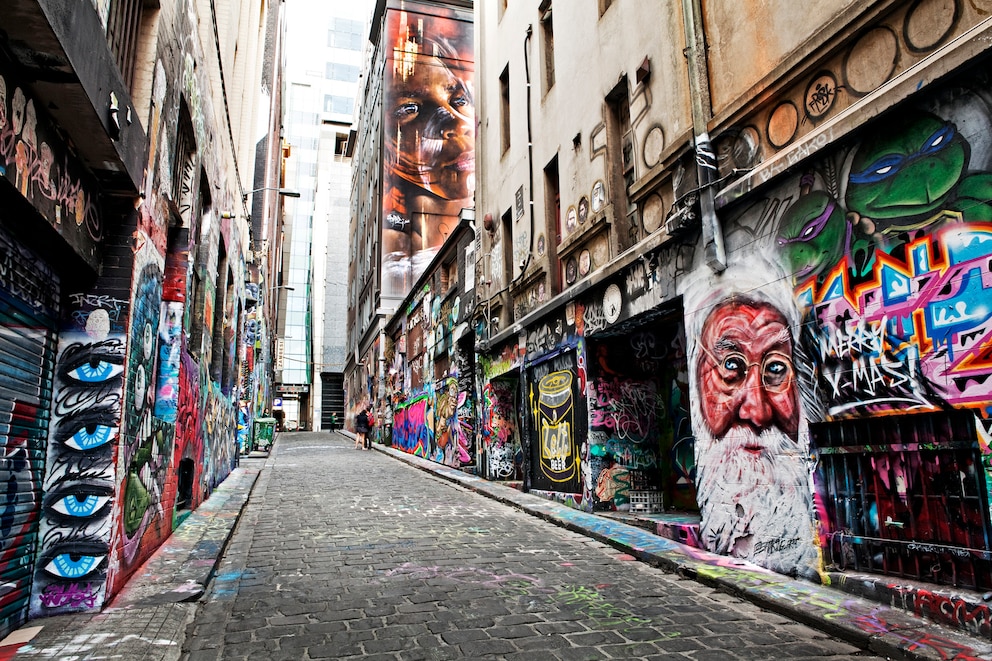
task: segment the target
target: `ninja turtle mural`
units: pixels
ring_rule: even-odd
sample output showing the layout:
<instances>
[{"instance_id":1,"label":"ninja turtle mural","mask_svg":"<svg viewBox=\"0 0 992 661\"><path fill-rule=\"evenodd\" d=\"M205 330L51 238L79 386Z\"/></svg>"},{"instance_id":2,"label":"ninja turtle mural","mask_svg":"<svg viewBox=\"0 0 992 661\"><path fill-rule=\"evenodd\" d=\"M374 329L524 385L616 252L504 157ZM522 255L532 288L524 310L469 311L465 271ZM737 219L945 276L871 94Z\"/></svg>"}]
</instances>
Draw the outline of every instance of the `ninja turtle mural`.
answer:
<instances>
[{"instance_id":1,"label":"ninja turtle mural","mask_svg":"<svg viewBox=\"0 0 992 661\"><path fill-rule=\"evenodd\" d=\"M820 162L801 176L798 197L787 207L778 225L775 244L796 285L797 300L808 316L807 343L820 368L818 392L828 417L907 409L929 410L952 404L985 404L990 394L985 383L992 364L981 357L990 352L986 339L992 312L984 282L988 279L987 257L992 253L992 186L987 139L981 135L967 135L954 121L923 110L909 110L885 122L852 149ZM959 111L957 119L973 133L979 124ZM973 146L973 139L980 144L980 158Z\"/></svg>"}]
</instances>

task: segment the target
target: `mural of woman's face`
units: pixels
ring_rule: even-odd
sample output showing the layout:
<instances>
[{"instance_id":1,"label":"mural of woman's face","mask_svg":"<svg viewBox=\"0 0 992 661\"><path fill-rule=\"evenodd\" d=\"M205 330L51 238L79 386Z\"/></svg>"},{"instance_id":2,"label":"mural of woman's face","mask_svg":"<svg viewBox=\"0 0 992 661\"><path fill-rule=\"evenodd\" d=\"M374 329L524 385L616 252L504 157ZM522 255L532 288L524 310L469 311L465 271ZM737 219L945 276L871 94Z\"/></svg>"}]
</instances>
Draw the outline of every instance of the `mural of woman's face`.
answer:
<instances>
[{"instance_id":1,"label":"mural of woman's face","mask_svg":"<svg viewBox=\"0 0 992 661\"><path fill-rule=\"evenodd\" d=\"M452 200L470 197L474 190L474 108L472 96L465 82L457 76L438 58L420 55L412 66L397 74L390 92L393 102L387 113L387 130L395 162L394 171L397 175L444 199Z\"/></svg>"}]
</instances>

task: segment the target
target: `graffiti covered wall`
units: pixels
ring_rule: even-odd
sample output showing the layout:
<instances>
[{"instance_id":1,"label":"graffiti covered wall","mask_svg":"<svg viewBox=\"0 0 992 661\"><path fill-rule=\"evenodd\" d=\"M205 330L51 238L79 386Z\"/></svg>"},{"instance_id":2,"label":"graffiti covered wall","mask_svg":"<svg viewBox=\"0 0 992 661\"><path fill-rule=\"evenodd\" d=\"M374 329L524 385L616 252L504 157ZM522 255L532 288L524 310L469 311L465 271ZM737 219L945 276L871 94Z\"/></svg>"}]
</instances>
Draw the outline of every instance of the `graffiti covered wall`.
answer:
<instances>
[{"instance_id":1,"label":"graffiti covered wall","mask_svg":"<svg viewBox=\"0 0 992 661\"><path fill-rule=\"evenodd\" d=\"M691 387L703 543L709 549L746 558L785 573L811 574L818 565L813 538L827 545L834 534L861 533L887 552L927 540L912 553L926 566L945 565L964 548L936 523L945 516L923 501L947 469L961 474L964 486L950 493L981 529L988 522L987 455L975 425L963 425L943 411L971 411L977 423L990 414L992 307L988 306L992 249L992 139L992 105L986 91L988 74L981 71L978 82L957 85L892 113L848 143L835 147L758 199L752 199L730 212L727 234L731 265L720 277L699 271L684 282ZM879 509L843 516L827 485L854 485L856 465L871 477L856 488L878 500ZM821 457L814 516L813 457ZM968 565L965 572L980 585L987 570ZM835 454L873 451L870 458L832 459ZM989 549L987 535L977 530L969 541ZM872 432L880 416L898 416ZM893 503L889 514L880 511L882 503ZM973 475L980 462L984 475Z\"/></svg>"},{"instance_id":2,"label":"graffiti covered wall","mask_svg":"<svg viewBox=\"0 0 992 661\"><path fill-rule=\"evenodd\" d=\"M670 321L652 324L651 329L631 333L620 339L589 341L587 398L589 403L589 458L584 468L586 475L586 493L594 509L629 509L629 491L663 491L666 507L687 510L695 509L693 439L686 398L688 388L683 339L680 324Z\"/></svg>"}]
</instances>

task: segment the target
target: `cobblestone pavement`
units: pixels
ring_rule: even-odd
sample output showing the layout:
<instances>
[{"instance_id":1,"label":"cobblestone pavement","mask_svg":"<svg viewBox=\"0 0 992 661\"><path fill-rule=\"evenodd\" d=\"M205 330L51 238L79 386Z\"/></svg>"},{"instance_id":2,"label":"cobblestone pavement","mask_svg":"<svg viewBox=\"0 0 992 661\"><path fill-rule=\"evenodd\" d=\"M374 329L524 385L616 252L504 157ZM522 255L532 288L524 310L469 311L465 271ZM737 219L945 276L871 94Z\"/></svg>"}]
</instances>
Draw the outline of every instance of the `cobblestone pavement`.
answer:
<instances>
[{"instance_id":1,"label":"cobblestone pavement","mask_svg":"<svg viewBox=\"0 0 992 661\"><path fill-rule=\"evenodd\" d=\"M881 658L734 597L641 563L608 546L442 480L378 452L352 449L352 441L338 434L283 434L268 460L204 601L187 630L183 656L191 661L223 659L427 659L482 658L517 659L822 659Z\"/></svg>"}]
</instances>

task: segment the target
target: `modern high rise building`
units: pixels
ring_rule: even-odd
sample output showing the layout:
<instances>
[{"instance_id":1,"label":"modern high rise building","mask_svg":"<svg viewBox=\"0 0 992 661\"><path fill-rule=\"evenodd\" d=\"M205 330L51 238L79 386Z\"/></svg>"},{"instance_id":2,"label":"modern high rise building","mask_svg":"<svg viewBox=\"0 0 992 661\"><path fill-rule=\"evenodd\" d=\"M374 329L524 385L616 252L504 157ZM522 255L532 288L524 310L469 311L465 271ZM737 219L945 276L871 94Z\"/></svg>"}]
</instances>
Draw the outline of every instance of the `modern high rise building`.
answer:
<instances>
[{"instance_id":1,"label":"modern high rise building","mask_svg":"<svg viewBox=\"0 0 992 661\"><path fill-rule=\"evenodd\" d=\"M345 326L348 222L351 169L347 150L355 111L372 6L370 2L339 3L316 0L295 2L288 5L287 92L284 134L291 150L285 185L301 196L288 202L282 296L286 297L285 313L279 331L281 350L276 389L285 428L326 429L344 417L343 375L346 357Z\"/></svg>"}]
</instances>

